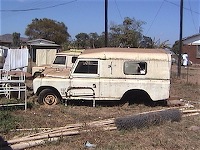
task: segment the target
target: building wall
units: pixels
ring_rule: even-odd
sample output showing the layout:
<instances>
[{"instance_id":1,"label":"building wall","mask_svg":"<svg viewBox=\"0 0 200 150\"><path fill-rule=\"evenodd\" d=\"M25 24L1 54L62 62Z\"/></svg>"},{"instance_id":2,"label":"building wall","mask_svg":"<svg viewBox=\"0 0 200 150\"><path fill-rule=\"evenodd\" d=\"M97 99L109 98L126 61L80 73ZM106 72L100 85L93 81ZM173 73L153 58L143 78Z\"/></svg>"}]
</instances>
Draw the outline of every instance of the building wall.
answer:
<instances>
[{"instance_id":1,"label":"building wall","mask_svg":"<svg viewBox=\"0 0 200 150\"><path fill-rule=\"evenodd\" d=\"M197 48L199 48L195 45L183 45L182 50L183 53L187 53L189 57L189 60L193 62L193 64L200 64L200 58L197 58L196 54L197 56Z\"/></svg>"}]
</instances>

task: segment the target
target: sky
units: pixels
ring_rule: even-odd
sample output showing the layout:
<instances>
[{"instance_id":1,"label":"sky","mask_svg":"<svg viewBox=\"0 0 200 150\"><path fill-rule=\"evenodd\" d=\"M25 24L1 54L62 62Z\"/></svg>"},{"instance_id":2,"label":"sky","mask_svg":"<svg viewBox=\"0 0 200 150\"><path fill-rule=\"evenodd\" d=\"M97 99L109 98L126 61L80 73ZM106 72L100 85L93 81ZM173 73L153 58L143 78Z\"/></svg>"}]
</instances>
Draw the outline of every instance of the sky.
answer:
<instances>
[{"instance_id":1,"label":"sky","mask_svg":"<svg viewBox=\"0 0 200 150\"><path fill-rule=\"evenodd\" d=\"M71 39L75 39L75 35L79 33L89 33L96 32L100 35L101 33L105 31L105 0L0 0L0 35L7 34L11 34L14 32L20 33L21 37L26 37L25 32L27 25L32 23L32 20L36 18L40 19L45 18L51 19L59 22L63 22L68 28L68 32L71 36ZM125 17L133 18L137 20L143 21L146 23L142 26L143 30L142 34L146 36L150 37L156 41L160 41L163 42L168 40L167 44L173 45L175 41L179 40L180 30L180 0L108 0L108 28L113 24L122 24ZM183 0L183 34L183 38L196 34L200 32L200 0Z\"/></svg>"}]
</instances>

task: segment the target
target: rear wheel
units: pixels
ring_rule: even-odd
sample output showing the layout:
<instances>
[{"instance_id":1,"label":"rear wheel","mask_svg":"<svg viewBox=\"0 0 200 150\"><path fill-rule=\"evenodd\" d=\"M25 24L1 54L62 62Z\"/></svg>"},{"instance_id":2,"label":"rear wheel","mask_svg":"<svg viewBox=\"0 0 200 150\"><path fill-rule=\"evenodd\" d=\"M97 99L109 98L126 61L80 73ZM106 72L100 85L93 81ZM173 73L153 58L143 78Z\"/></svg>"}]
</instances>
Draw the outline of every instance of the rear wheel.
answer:
<instances>
[{"instance_id":1,"label":"rear wheel","mask_svg":"<svg viewBox=\"0 0 200 150\"><path fill-rule=\"evenodd\" d=\"M59 103L60 101L60 99L57 93L50 89L45 89L41 91L39 95L39 102L40 104L49 105L55 105Z\"/></svg>"}]
</instances>

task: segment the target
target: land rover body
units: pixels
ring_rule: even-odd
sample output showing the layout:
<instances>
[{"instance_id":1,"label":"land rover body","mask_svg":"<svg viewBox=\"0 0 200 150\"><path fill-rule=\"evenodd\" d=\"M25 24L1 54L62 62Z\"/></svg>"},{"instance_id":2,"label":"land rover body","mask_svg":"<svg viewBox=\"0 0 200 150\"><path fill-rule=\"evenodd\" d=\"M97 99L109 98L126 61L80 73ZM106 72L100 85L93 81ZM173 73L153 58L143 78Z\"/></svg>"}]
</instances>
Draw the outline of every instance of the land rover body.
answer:
<instances>
[{"instance_id":1,"label":"land rover body","mask_svg":"<svg viewBox=\"0 0 200 150\"><path fill-rule=\"evenodd\" d=\"M86 50L80 55L71 69L59 69L47 72L44 71L41 76L34 79L33 84L34 93L38 96L38 101L43 104L52 105L59 103L62 100L79 100L92 100L94 107L97 100L121 100L134 101L143 98L149 98L153 101L164 100L169 98L170 82L171 56L162 49L148 49L126 48L100 48L98 49L92 49Z\"/></svg>"},{"instance_id":2,"label":"land rover body","mask_svg":"<svg viewBox=\"0 0 200 150\"><path fill-rule=\"evenodd\" d=\"M39 66L32 67L32 76L35 77L39 76L42 72L46 69L54 70L58 68L71 68L73 64L77 58L81 53L81 51L75 52L77 51L70 51L68 52L64 52L56 53L55 59L54 60L52 64L47 64Z\"/></svg>"}]
</instances>

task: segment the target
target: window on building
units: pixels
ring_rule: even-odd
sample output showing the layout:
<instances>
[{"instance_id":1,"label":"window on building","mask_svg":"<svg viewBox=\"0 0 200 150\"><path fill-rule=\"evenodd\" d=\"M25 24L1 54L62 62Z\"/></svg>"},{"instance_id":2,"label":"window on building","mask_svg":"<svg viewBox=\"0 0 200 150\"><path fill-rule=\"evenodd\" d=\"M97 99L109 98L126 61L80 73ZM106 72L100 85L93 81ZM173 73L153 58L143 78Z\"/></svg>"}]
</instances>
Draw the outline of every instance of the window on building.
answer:
<instances>
[{"instance_id":1,"label":"window on building","mask_svg":"<svg viewBox=\"0 0 200 150\"><path fill-rule=\"evenodd\" d=\"M145 62L138 62L130 61L126 61L124 64L124 74L129 75L145 75L147 72L147 63Z\"/></svg>"},{"instance_id":2,"label":"window on building","mask_svg":"<svg viewBox=\"0 0 200 150\"><path fill-rule=\"evenodd\" d=\"M196 58L200 58L200 45L198 45L197 48L197 53Z\"/></svg>"},{"instance_id":3,"label":"window on building","mask_svg":"<svg viewBox=\"0 0 200 150\"><path fill-rule=\"evenodd\" d=\"M74 73L78 73L91 74L97 74L98 72L98 61L79 61L77 66L76 67L75 71L74 72Z\"/></svg>"}]
</instances>

